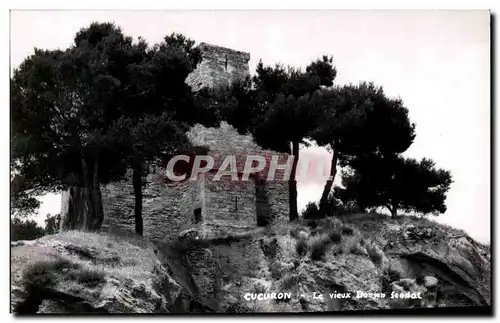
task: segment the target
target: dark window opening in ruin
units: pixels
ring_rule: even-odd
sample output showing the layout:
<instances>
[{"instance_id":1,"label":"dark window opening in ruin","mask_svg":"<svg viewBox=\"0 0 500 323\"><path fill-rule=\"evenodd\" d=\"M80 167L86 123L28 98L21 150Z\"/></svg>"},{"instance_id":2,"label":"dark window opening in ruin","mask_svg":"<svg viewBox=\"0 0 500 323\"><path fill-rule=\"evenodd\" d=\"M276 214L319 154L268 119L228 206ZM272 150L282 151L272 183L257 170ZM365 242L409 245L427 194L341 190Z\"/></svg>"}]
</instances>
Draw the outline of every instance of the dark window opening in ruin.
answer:
<instances>
[{"instance_id":1,"label":"dark window opening in ruin","mask_svg":"<svg viewBox=\"0 0 500 323\"><path fill-rule=\"evenodd\" d=\"M228 62L227 53L225 56L225 70L227 73L227 68Z\"/></svg>"},{"instance_id":2,"label":"dark window opening in ruin","mask_svg":"<svg viewBox=\"0 0 500 323\"><path fill-rule=\"evenodd\" d=\"M200 208L196 208L194 211L194 215L195 223L200 223L202 219L202 211L201 213L202 209Z\"/></svg>"}]
</instances>

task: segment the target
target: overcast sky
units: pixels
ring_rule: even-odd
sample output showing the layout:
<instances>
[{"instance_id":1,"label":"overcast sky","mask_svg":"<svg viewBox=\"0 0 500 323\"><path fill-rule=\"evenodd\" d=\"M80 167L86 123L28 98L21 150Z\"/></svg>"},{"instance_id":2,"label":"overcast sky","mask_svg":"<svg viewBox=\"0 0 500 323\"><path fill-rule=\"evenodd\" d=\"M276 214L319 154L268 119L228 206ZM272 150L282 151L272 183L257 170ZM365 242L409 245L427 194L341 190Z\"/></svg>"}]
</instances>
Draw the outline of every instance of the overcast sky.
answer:
<instances>
[{"instance_id":1,"label":"overcast sky","mask_svg":"<svg viewBox=\"0 0 500 323\"><path fill-rule=\"evenodd\" d=\"M113 22L122 27L124 33L136 37L141 36L151 43L160 42L163 36L172 32L179 32L199 42L206 42L251 53L250 68L252 73L260 58L267 64L278 62L303 68L312 60L324 54L333 55L338 72L336 83L342 84L372 81L383 86L388 95L402 98L410 113L411 121L416 123L417 138L404 156L418 158L431 157L440 168L451 170L454 180L447 198L448 211L435 220L466 231L473 237L483 242L490 242L490 77L489 12L484 11L141 11L11 11L11 63L14 68L36 48L65 48L71 45L76 32L93 21ZM322 185L303 185L299 184L299 207L303 207L308 201L320 199ZM60 196L45 196L38 220L42 222L46 213L57 213L60 209ZM318 148L309 148L320 154L328 154L325 150Z\"/></svg>"}]
</instances>

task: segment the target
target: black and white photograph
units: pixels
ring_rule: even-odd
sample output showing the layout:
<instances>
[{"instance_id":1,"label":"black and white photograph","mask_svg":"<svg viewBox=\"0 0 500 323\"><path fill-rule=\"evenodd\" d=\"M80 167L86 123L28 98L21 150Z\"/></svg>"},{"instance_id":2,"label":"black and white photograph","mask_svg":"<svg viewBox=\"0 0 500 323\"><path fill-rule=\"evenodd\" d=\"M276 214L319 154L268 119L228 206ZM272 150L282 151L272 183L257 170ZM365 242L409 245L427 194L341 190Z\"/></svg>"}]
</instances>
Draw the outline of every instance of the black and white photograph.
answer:
<instances>
[{"instance_id":1,"label":"black and white photograph","mask_svg":"<svg viewBox=\"0 0 500 323\"><path fill-rule=\"evenodd\" d=\"M46 10L10 10L9 50L9 139L10 185L10 240L10 312L12 316L87 315L241 316L278 314L295 316L382 315L492 315L492 97L491 37L494 15L486 10Z\"/></svg>"}]
</instances>

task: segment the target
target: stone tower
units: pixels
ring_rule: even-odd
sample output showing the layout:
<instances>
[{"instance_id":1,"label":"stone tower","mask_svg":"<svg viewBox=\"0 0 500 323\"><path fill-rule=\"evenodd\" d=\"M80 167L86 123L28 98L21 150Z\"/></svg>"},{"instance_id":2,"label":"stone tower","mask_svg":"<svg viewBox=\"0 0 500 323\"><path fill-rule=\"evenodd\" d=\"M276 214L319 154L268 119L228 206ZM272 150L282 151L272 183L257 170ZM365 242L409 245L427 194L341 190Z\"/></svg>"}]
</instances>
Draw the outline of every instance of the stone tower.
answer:
<instances>
[{"instance_id":1,"label":"stone tower","mask_svg":"<svg viewBox=\"0 0 500 323\"><path fill-rule=\"evenodd\" d=\"M233 82L243 79L249 75L249 67L248 63L250 59L251 54L205 43L201 43L199 46L202 56L202 60L195 71L190 74L186 79L186 83L190 85L193 91L197 91L204 87L212 88L229 85Z\"/></svg>"}]
</instances>

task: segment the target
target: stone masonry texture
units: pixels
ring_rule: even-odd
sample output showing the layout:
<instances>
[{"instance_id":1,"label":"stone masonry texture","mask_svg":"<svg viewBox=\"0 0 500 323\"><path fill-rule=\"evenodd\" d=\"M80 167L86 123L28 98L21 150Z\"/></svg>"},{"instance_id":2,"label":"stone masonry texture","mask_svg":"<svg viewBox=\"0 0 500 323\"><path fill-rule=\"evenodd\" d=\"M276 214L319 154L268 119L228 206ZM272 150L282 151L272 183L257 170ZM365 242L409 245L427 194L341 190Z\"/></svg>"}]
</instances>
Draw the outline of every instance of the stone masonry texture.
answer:
<instances>
[{"instance_id":1,"label":"stone masonry texture","mask_svg":"<svg viewBox=\"0 0 500 323\"><path fill-rule=\"evenodd\" d=\"M195 71L187 77L186 82L192 87L193 91L197 91L205 87L213 88L219 86L228 86L233 82L244 78L249 75L249 68L248 63L250 59L250 54L226 48L205 43L201 43L199 47L202 53L202 60Z\"/></svg>"}]
</instances>

